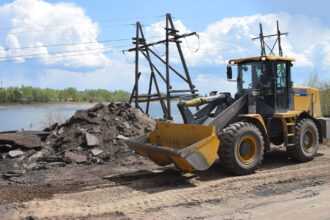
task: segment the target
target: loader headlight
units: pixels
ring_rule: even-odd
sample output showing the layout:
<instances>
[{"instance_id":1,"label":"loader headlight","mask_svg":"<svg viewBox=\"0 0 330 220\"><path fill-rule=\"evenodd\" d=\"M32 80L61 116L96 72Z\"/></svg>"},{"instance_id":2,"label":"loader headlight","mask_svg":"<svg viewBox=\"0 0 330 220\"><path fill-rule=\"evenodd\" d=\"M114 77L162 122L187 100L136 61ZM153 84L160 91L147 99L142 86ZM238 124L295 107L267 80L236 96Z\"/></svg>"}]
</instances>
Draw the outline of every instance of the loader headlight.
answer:
<instances>
[{"instance_id":1,"label":"loader headlight","mask_svg":"<svg viewBox=\"0 0 330 220\"><path fill-rule=\"evenodd\" d=\"M255 97L260 95L260 90L256 89L257 90L252 90L251 94L254 98Z\"/></svg>"}]
</instances>

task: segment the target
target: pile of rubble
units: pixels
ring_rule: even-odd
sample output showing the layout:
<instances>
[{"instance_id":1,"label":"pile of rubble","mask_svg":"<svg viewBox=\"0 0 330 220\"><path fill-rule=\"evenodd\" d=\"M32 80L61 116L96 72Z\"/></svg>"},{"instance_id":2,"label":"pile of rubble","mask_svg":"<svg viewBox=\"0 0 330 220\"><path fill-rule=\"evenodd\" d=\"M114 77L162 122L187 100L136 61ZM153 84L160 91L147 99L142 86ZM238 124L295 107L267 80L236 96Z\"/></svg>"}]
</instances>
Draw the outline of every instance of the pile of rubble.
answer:
<instances>
[{"instance_id":1,"label":"pile of rubble","mask_svg":"<svg viewBox=\"0 0 330 220\"><path fill-rule=\"evenodd\" d=\"M80 110L63 124L56 123L42 131L18 131L0 133L0 174L9 177L19 175L27 170L45 169L54 166L64 166L70 163L87 164L98 163L119 164L124 165L138 157L135 153L126 146L125 141L130 138L141 135L153 129L155 125L155 121L126 103L110 103L109 105L99 104L87 110Z\"/></svg>"}]
</instances>

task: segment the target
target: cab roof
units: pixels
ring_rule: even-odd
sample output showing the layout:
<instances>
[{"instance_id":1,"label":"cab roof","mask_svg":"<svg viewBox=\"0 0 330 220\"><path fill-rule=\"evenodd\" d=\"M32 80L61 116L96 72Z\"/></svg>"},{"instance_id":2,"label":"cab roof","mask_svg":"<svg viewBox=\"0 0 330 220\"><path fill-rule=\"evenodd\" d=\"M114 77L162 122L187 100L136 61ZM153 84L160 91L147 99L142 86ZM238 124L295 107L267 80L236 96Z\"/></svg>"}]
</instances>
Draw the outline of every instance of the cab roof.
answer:
<instances>
[{"instance_id":1,"label":"cab roof","mask_svg":"<svg viewBox=\"0 0 330 220\"><path fill-rule=\"evenodd\" d=\"M253 57L237 59L229 60L229 64L237 64L248 61L259 61L272 60L276 60L291 61L295 61L295 59L293 58L284 57L274 56L256 56L258 57Z\"/></svg>"}]
</instances>

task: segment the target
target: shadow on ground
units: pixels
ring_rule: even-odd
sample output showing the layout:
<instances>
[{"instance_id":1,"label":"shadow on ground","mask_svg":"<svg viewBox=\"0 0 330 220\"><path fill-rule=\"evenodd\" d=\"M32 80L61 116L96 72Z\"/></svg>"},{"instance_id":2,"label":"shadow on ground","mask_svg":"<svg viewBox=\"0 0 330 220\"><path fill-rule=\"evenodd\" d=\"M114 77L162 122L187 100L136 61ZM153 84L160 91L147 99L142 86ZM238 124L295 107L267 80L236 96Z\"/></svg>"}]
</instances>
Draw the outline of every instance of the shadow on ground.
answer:
<instances>
[{"instance_id":1,"label":"shadow on ground","mask_svg":"<svg viewBox=\"0 0 330 220\"><path fill-rule=\"evenodd\" d=\"M146 170L130 172L123 174L116 175L104 178L109 181L114 182L119 185L124 185L132 188L135 190L143 191L149 193L153 193L168 190L182 188L192 187L196 186L189 180L196 179L200 181L205 181L216 180L235 177L231 174L226 172L225 168L221 164L217 159L212 167L205 171L198 171L190 173L181 172L178 170L176 170L174 166L169 166L165 168L160 168L155 171ZM297 163L292 161L288 158L285 150L281 149L274 148L271 152L265 154L264 159L259 171L271 170L286 166L296 165ZM322 156L322 154L318 154L317 157Z\"/></svg>"}]
</instances>

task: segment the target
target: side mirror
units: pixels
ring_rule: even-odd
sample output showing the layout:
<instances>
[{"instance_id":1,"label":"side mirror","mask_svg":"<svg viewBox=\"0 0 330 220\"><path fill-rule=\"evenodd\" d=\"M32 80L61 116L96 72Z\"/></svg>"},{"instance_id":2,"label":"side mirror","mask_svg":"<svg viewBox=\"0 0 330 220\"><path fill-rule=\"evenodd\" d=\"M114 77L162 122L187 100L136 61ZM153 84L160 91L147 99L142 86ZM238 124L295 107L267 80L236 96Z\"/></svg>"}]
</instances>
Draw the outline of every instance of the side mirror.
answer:
<instances>
[{"instance_id":1,"label":"side mirror","mask_svg":"<svg viewBox=\"0 0 330 220\"><path fill-rule=\"evenodd\" d=\"M211 91L209 94L209 96L213 96L217 95L217 91Z\"/></svg>"},{"instance_id":2,"label":"side mirror","mask_svg":"<svg viewBox=\"0 0 330 220\"><path fill-rule=\"evenodd\" d=\"M232 79L232 70L231 66L227 66L227 79Z\"/></svg>"}]
</instances>

